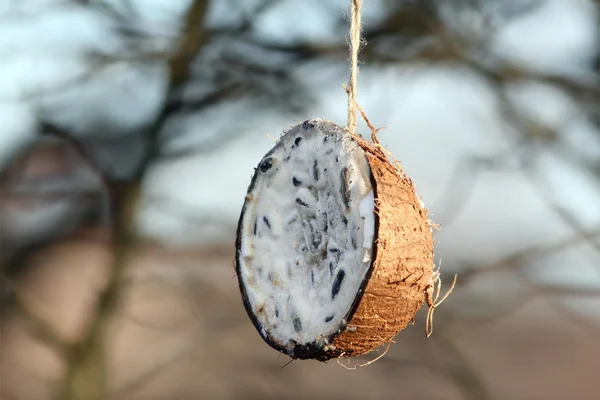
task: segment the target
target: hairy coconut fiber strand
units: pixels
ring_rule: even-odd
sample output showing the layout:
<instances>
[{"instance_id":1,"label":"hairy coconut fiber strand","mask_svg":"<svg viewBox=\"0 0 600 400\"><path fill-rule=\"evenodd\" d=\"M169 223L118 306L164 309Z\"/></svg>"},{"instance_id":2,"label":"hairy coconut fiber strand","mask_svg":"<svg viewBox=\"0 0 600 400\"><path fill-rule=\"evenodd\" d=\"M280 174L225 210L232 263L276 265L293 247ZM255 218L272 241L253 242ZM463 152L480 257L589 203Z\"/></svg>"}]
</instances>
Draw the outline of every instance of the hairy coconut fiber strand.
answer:
<instances>
[{"instance_id":1,"label":"hairy coconut fiber strand","mask_svg":"<svg viewBox=\"0 0 600 400\"><path fill-rule=\"evenodd\" d=\"M249 187L238 226L236 268L242 297L247 313L264 340L272 347L294 358L313 358L321 360L363 354L389 341L411 321L433 287L433 234L426 210L417 196L411 180L389 161L380 148L328 121L309 120L286 131L258 165Z\"/></svg>"}]
</instances>

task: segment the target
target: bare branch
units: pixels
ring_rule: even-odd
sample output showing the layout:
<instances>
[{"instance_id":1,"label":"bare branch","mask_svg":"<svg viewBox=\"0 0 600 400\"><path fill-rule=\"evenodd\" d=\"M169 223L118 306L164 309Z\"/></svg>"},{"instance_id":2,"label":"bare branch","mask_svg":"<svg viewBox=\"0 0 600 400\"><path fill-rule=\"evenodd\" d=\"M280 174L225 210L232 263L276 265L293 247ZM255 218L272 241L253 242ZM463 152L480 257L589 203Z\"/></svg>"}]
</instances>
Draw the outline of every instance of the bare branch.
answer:
<instances>
[{"instance_id":1,"label":"bare branch","mask_svg":"<svg viewBox=\"0 0 600 400\"><path fill-rule=\"evenodd\" d=\"M59 354L64 354L69 345L69 344L49 321L47 321L36 313L28 304L20 290L13 285L11 285L11 303L20 316L22 317L29 328L29 332L34 336L38 338Z\"/></svg>"},{"instance_id":2,"label":"bare branch","mask_svg":"<svg viewBox=\"0 0 600 400\"><path fill-rule=\"evenodd\" d=\"M466 285L477 276L507 269L518 270L529 260L561 251L570 247L600 236L600 226L595 229L577 232L577 234L566 239L562 239L548 244L533 246L523 250L515 252L487 266L480 266L473 268L466 267L462 270L457 284L460 286Z\"/></svg>"},{"instance_id":3,"label":"bare branch","mask_svg":"<svg viewBox=\"0 0 600 400\"><path fill-rule=\"evenodd\" d=\"M141 192L141 185L148 167L158 153L160 146L158 137L168 114L166 105L148 134L151 147L131 181L119 181L109 180L107 184L111 199L113 216L112 238L114 247L114 259L106 289L100 294L94 320L88 328L85 338L69 348L67 352L68 368L63 385L63 398L68 400L99 399L106 398L108 388L106 382L104 344L106 327L122 297L123 276L128 265L133 248L137 241L134 220ZM207 0L198 0L193 3L188 11L181 41L175 54L169 62L171 90L186 81L190 63L207 39L202 24L207 7Z\"/></svg>"}]
</instances>

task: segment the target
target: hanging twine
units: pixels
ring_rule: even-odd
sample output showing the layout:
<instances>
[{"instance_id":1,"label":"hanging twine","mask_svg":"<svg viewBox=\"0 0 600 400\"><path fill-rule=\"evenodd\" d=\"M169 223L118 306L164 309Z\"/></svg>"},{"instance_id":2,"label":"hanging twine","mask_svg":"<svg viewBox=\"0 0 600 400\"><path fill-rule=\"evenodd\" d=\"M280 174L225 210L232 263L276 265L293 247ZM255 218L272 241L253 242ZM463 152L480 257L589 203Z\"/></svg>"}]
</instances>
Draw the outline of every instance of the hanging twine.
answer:
<instances>
[{"instance_id":1,"label":"hanging twine","mask_svg":"<svg viewBox=\"0 0 600 400\"><path fill-rule=\"evenodd\" d=\"M348 96L348 121L346 129L352 133L356 133L357 121L357 110L361 115L371 131L371 137L374 144L379 145L379 141L377 137L377 132L383 128L376 128L372 125L363 109L361 108L356 99L357 95L358 55L362 41L361 34L362 27L361 16L362 0L350 0L350 76L348 85L342 85Z\"/></svg>"},{"instance_id":2,"label":"hanging twine","mask_svg":"<svg viewBox=\"0 0 600 400\"><path fill-rule=\"evenodd\" d=\"M351 0L350 11L350 74L347 94L348 92L348 122L347 127L350 132L355 133L357 125L357 117L356 113L357 107L357 102L356 98L357 90L358 60L358 56L361 40L361 14L362 0Z\"/></svg>"}]
</instances>

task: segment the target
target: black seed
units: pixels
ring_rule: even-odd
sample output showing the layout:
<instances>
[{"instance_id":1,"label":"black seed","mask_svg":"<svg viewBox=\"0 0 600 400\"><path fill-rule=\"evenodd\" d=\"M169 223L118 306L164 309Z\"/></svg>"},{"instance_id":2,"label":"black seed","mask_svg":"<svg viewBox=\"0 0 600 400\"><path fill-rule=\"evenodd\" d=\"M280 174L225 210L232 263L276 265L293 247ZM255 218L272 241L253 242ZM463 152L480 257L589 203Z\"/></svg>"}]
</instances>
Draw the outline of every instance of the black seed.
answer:
<instances>
[{"instance_id":1,"label":"black seed","mask_svg":"<svg viewBox=\"0 0 600 400\"><path fill-rule=\"evenodd\" d=\"M320 175L318 167L318 163L316 159L315 158L313 165L313 179L316 181L318 181L320 177Z\"/></svg>"},{"instance_id":2,"label":"black seed","mask_svg":"<svg viewBox=\"0 0 600 400\"><path fill-rule=\"evenodd\" d=\"M330 261L329 264L329 268L331 276L333 276L334 270L335 270L334 266L333 261Z\"/></svg>"},{"instance_id":3,"label":"black seed","mask_svg":"<svg viewBox=\"0 0 600 400\"><path fill-rule=\"evenodd\" d=\"M327 153L324 154L328 155L331 154L334 150L335 149L331 149L325 152Z\"/></svg>"},{"instance_id":4,"label":"black seed","mask_svg":"<svg viewBox=\"0 0 600 400\"><path fill-rule=\"evenodd\" d=\"M265 159L260 163L259 167L260 171L264 173L268 171L272 166L273 165L271 156L270 157Z\"/></svg>"},{"instance_id":5,"label":"black seed","mask_svg":"<svg viewBox=\"0 0 600 400\"><path fill-rule=\"evenodd\" d=\"M356 238L353 234L351 237L351 244L352 246L356 251L357 247L357 243Z\"/></svg>"},{"instance_id":6,"label":"black seed","mask_svg":"<svg viewBox=\"0 0 600 400\"><path fill-rule=\"evenodd\" d=\"M315 229L315 221L313 220L309 222L303 219L302 224L303 228L306 235L306 240L310 247L311 252L316 253L322 241L322 235L319 231Z\"/></svg>"},{"instance_id":7,"label":"black seed","mask_svg":"<svg viewBox=\"0 0 600 400\"><path fill-rule=\"evenodd\" d=\"M348 221L346 217L344 216L342 216L342 222L345 223L343 224L347 226L348 225Z\"/></svg>"},{"instance_id":8,"label":"black seed","mask_svg":"<svg viewBox=\"0 0 600 400\"><path fill-rule=\"evenodd\" d=\"M316 252L318 249L322 241L322 236L319 232L315 232L313 233L314 235L312 241L312 248L313 252Z\"/></svg>"},{"instance_id":9,"label":"black seed","mask_svg":"<svg viewBox=\"0 0 600 400\"><path fill-rule=\"evenodd\" d=\"M324 138L323 143L324 143L328 142L329 138L329 137L327 134Z\"/></svg>"},{"instance_id":10,"label":"black seed","mask_svg":"<svg viewBox=\"0 0 600 400\"><path fill-rule=\"evenodd\" d=\"M344 270L340 270L337 274L332 288L332 301L335 297L339 293L342 282L345 276L345 272Z\"/></svg>"},{"instance_id":11,"label":"black seed","mask_svg":"<svg viewBox=\"0 0 600 400\"><path fill-rule=\"evenodd\" d=\"M288 221L288 225L291 225L297 221L297 216L295 216L295 217Z\"/></svg>"},{"instance_id":12,"label":"black seed","mask_svg":"<svg viewBox=\"0 0 600 400\"><path fill-rule=\"evenodd\" d=\"M303 184L302 183L302 182L295 177L293 177L292 180L294 186L298 187Z\"/></svg>"},{"instance_id":13,"label":"black seed","mask_svg":"<svg viewBox=\"0 0 600 400\"><path fill-rule=\"evenodd\" d=\"M253 234L256 235L257 233L257 218L255 218L253 229Z\"/></svg>"},{"instance_id":14,"label":"black seed","mask_svg":"<svg viewBox=\"0 0 600 400\"><path fill-rule=\"evenodd\" d=\"M349 176L349 171L347 167L344 167L341 172L340 175L341 183L340 192L342 199L343 202L347 210L350 206L349 203L350 199Z\"/></svg>"},{"instance_id":15,"label":"black seed","mask_svg":"<svg viewBox=\"0 0 600 400\"><path fill-rule=\"evenodd\" d=\"M302 330L302 325L301 321L297 315L292 315L292 317L294 329L297 332L301 332Z\"/></svg>"},{"instance_id":16,"label":"black seed","mask_svg":"<svg viewBox=\"0 0 600 400\"><path fill-rule=\"evenodd\" d=\"M339 163L339 158L337 155L335 159L337 163L338 161Z\"/></svg>"},{"instance_id":17,"label":"black seed","mask_svg":"<svg viewBox=\"0 0 600 400\"><path fill-rule=\"evenodd\" d=\"M297 137L294 142L297 147L302 140L302 137Z\"/></svg>"},{"instance_id":18,"label":"black seed","mask_svg":"<svg viewBox=\"0 0 600 400\"><path fill-rule=\"evenodd\" d=\"M334 317L334 315L332 315L327 317L326 316L325 321L326 323L330 322Z\"/></svg>"},{"instance_id":19,"label":"black seed","mask_svg":"<svg viewBox=\"0 0 600 400\"><path fill-rule=\"evenodd\" d=\"M279 311L278 307L275 307L275 316L278 317L279 317Z\"/></svg>"},{"instance_id":20,"label":"black seed","mask_svg":"<svg viewBox=\"0 0 600 400\"><path fill-rule=\"evenodd\" d=\"M327 250L329 251L329 253L334 255L338 263L340 261L342 253L339 248L331 248Z\"/></svg>"},{"instance_id":21,"label":"black seed","mask_svg":"<svg viewBox=\"0 0 600 400\"><path fill-rule=\"evenodd\" d=\"M302 253L306 253L308 250L309 249L305 246L302 246L301 251Z\"/></svg>"},{"instance_id":22,"label":"black seed","mask_svg":"<svg viewBox=\"0 0 600 400\"><path fill-rule=\"evenodd\" d=\"M307 235L309 236L311 240L309 241L312 241L312 237L314 233L313 230L313 228L311 224L305 220L302 221L302 226Z\"/></svg>"},{"instance_id":23,"label":"black seed","mask_svg":"<svg viewBox=\"0 0 600 400\"><path fill-rule=\"evenodd\" d=\"M266 226L270 229L271 229L271 226L269 221L265 215L263 218L263 220Z\"/></svg>"},{"instance_id":24,"label":"black seed","mask_svg":"<svg viewBox=\"0 0 600 400\"><path fill-rule=\"evenodd\" d=\"M315 283L314 272L315 271L311 270L311 284L314 286Z\"/></svg>"},{"instance_id":25,"label":"black seed","mask_svg":"<svg viewBox=\"0 0 600 400\"><path fill-rule=\"evenodd\" d=\"M285 162L289 161L290 157L291 159L291 154L289 154L282 160Z\"/></svg>"},{"instance_id":26,"label":"black seed","mask_svg":"<svg viewBox=\"0 0 600 400\"><path fill-rule=\"evenodd\" d=\"M299 205L304 207L308 207L308 204L303 201L302 199L298 198L296 198L296 203Z\"/></svg>"},{"instance_id":27,"label":"black seed","mask_svg":"<svg viewBox=\"0 0 600 400\"><path fill-rule=\"evenodd\" d=\"M304 129L308 130L313 128L317 125L316 124L314 121L310 120L305 120L302 125Z\"/></svg>"}]
</instances>

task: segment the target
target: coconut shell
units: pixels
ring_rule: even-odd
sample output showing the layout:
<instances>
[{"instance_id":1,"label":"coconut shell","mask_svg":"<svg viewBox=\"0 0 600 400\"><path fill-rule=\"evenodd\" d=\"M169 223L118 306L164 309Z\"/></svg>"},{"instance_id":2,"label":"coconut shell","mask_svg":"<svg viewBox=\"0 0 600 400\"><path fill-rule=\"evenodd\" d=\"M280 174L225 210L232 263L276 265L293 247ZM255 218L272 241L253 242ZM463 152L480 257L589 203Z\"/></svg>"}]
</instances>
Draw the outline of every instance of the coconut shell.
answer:
<instances>
[{"instance_id":1,"label":"coconut shell","mask_svg":"<svg viewBox=\"0 0 600 400\"><path fill-rule=\"evenodd\" d=\"M355 135L354 140L365 150L372 174L372 181L375 193L376 231L372 266L361 296L348 323L346 330L337 335L332 342L333 348L323 354L322 360L338 357L350 357L365 354L390 341L413 320L416 313L426 300L428 293L432 290L434 281L433 241L432 224L429 219L427 211L418 197L412 180L397 167L391 163L379 147Z\"/></svg>"},{"instance_id":2,"label":"coconut shell","mask_svg":"<svg viewBox=\"0 0 600 400\"><path fill-rule=\"evenodd\" d=\"M370 142L357 135L347 133L364 150L371 172L371 183L374 191L375 229L371 266L339 331L328 338L329 346L317 347L311 344L296 346L293 358L325 361L334 358L358 356L369 352L389 342L414 319L415 314L432 293L435 278L433 255L434 245L432 223L429 219L427 211L417 195L412 181L396 164L392 163L380 145ZM243 301L248 315L260 333L261 328L249 303L243 283L238 273L239 283ZM261 336L274 349L286 351L262 332ZM238 252L240 247L242 218L241 217L236 244ZM236 271L239 272L239 253L236 257Z\"/></svg>"}]
</instances>

